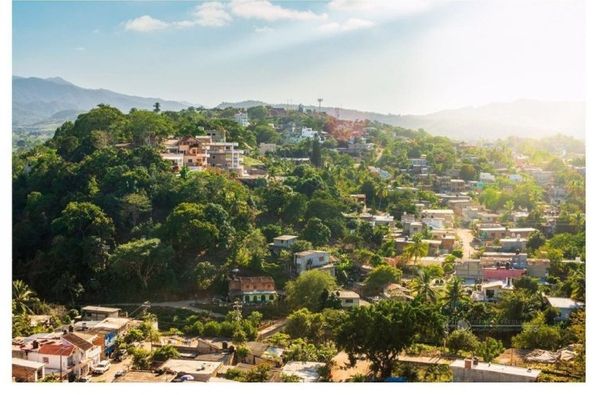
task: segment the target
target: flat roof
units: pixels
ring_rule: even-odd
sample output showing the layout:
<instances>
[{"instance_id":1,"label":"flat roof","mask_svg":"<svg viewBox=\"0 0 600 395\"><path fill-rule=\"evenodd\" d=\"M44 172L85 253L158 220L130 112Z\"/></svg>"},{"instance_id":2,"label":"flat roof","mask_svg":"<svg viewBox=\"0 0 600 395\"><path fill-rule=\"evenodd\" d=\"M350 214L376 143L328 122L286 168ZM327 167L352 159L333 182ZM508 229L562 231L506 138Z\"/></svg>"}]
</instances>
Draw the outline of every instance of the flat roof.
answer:
<instances>
[{"instance_id":1,"label":"flat roof","mask_svg":"<svg viewBox=\"0 0 600 395\"><path fill-rule=\"evenodd\" d=\"M532 228L509 228L508 231L513 232L532 232L538 229Z\"/></svg>"},{"instance_id":2,"label":"flat roof","mask_svg":"<svg viewBox=\"0 0 600 395\"><path fill-rule=\"evenodd\" d=\"M98 306L86 306L82 308L82 311L98 312L111 313L118 312L122 309L117 308Z\"/></svg>"},{"instance_id":3,"label":"flat roof","mask_svg":"<svg viewBox=\"0 0 600 395\"><path fill-rule=\"evenodd\" d=\"M298 237L299 236L291 235L282 235L274 238L274 240L288 240L297 239Z\"/></svg>"},{"instance_id":4,"label":"flat roof","mask_svg":"<svg viewBox=\"0 0 600 395\"><path fill-rule=\"evenodd\" d=\"M573 309L577 308L583 305L583 303L579 302L576 301L570 298L552 297L546 297L551 306L556 308Z\"/></svg>"},{"instance_id":5,"label":"flat roof","mask_svg":"<svg viewBox=\"0 0 600 395\"><path fill-rule=\"evenodd\" d=\"M301 256L301 257L310 255L315 254L329 254L328 252L320 250L306 250L304 251L303 251L295 253L296 256Z\"/></svg>"},{"instance_id":6,"label":"flat roof","mask_svg":"<svg viewBox=\"0 0 600 395\"><path fill-rule=\"evenodd\" d=\"M23 359L19 358L12 358L12 365L15 365L32 369L38 369L45 366L45 364L41 362L37 362Z\"/></svg>"},{"instance_id":7,"label":"flat roof","mask_svg":"<svg viewBox=\"0 0 600 395\"><path fill-rule=\"evenodd\" d=\"M294 375L300 377L301 381L306 382L313 382L318 381L319 377L319 368L323 367L327 364L320 362L305 362L291 361L282 367L282 374L290 375Z\"/></svg>"},{"instance_id":8,"label":"flat roof","mask_svg":"<svg viewBox=\"0 0 600 395\"><path fill-rule=\"evenodd\" d=\"M537 378L541 372L540 370L524 368L520 367L504 365L487 363L481 363L481 362L476 365L472 365L471 369L476 370L488 371L507 374L510 375L516 375L534 378ZM463 368L464 370L464 359L458 359L450 364L450 367Z\"/></svg>"},{"instance_id":9,"label":"flat roof","mask_svg":"<svg viewBox=\"0 0 600 395\"><path fill-rule=\"evenodd\" d=\"M172 359L168 359L161 367L165 369L169 369L176 372L193 374L198 373L207 374L211 374L217 370L222 364L221 362L204 361L194 360Z\"/></svg>"},{"instance_id":10,"label":"flat roof","mask_svg":"<svg viewBox=\"0 0 600 395\"><path fill-rule=\"evenodd\" d=\"M360 298L359 294L353 291L347 290L338 290L340 291L336 291L336 296L338 292L339 293L339 297L342 298Z\"/></svg>"}]
</instances>

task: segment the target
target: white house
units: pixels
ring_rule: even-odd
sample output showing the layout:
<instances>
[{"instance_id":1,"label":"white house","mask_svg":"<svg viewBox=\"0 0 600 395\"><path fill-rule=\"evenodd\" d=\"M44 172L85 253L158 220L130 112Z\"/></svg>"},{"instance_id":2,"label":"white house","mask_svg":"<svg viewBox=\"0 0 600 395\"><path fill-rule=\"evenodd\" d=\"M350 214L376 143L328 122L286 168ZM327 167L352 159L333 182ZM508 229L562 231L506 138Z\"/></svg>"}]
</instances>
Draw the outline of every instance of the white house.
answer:
<instances>
[{"instance_id":1,"label":"white house","mask_svg":"<svg viewBox=\"0 0 600 395\"><path fill-rule=\"evenodd\" d=\"M278 236L273 239L272 247L277 248L284 249L291 248L298 238L298 236L292 235L280 235L282 236Z\"/></svg>"},{"instance_id":2,"label":"white house","mask_svg":"<svg viewBox=\"0 0 600 395\"><path fill-rule=\"evenodd\" d=\"M237 113L234 116L235 121L242 126L245 127L249 126L249 120L248 116L246 112L241 111Z\"/></svg>"},{"instance_id":3,"label":"white house","mask_svg":"<svg viewBox=\"0 0 600 395\"><path fill-rule=\"evenodd\" d=\"M327 364L320 362L305 362L291 361L282 367L282 374L299 377L301 382L317 382L320 377L319 370L325 367Z\"/></svg>"},{"instance_id":4,"label":"white house","mask_svg":"<svg viewBox=\"0 0 600 395\"><path fill-rule=\"evenodd\" d=\"M308 250L300 252L294 254L294 266L295 270L298 275L308 270L315 269L326 271L335 276L335 268L331 262L332 258L328 252L317 250Z\"/></svg>"},{"instance_id":5,"label":"white house","mask_svg":"<svg viewBox=\"0 0 600 395\"><path fill-rule=\"evenodd\" d=\"M551 297L546 296L545 298L552 307L558 309L560 316L556 319L563 321L568 319L573 311L584 306L584 304L569 298Z\"/></svg>"},{"instance_id":6,"label":"white house","mask_svg":"<svg viewBox=\"0 0 600 395\"><path fill-rule=\"evenodd\" d=\"M479 180L484 183L491 183L495 182L495 176L490 173L485 172L481 172L480 175Z\"/></svg>"},{"instance_id":7,"label":"white house","mask_svg":"<svg viewBox=\"0 0 600 395\"><path fill-rule=\"evenodd\" d=\"M339 299L343 308L347 308L358 307L360 302L360 298L359 294L353 291L345 290L339 290L334 292L337 299Z\"/></svg>"}]
</instances>

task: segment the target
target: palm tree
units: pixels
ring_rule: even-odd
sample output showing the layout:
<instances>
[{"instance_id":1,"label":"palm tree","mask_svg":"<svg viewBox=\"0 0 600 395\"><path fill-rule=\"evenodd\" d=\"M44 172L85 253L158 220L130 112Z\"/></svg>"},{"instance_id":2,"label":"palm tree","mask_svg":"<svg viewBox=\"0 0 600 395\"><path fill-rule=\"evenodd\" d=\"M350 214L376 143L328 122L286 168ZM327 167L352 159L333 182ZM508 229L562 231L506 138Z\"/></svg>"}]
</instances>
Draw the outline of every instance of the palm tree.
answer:
<instances>
[{"instance_id":1,"label":"palm tree","mask_svg":"<svg viewBox=\"0 0 600 395\"><path fill-rule=\"evenodd\" d=\"M428 245L423 242L423 234L415 234L412 239L412 243L407 244L403 251L405 255L410 258L414 258L414 264L416 265L418 258L426 255L428 250Z\"/></svg>"},{"instance_id":2,"label":"palm tree","mask_svg":"<svg viewBox=\"0 0 600 395\"><path fill-rule=\"evenodd\" d=\"M434 303L436 301L437 297L435 290L431 287L432 277L431 272L419 270L418 277L414 280L413 287L416 293L416 297L426 302Z\"/></svg>"},{"instance_id":3,"label":"palm tree","mask_svg":"<svg viewBox=\"0 0 600 395\"><path fill-rule=\"evenodd\" d=\"M443 299L444 305L452 315L456 314L460 308L462 304L466 302L468 299L466 295L462 286L462 280L458 277L455 276L447 285Z\"/></svg>"},{"instance_id":4,"label":"palm tree","mask_svg":"<svg viewBox=\"0 0 600 395\"><path fill-rule=\"evenodd\" d=\"M14 280L12 289L13 307L13 314L17 315L22 314L28 314L33 313L35 308L39 305L40 301L33 290L32 291L27 284L21 280Z\"/></svg>"}]
</instances>

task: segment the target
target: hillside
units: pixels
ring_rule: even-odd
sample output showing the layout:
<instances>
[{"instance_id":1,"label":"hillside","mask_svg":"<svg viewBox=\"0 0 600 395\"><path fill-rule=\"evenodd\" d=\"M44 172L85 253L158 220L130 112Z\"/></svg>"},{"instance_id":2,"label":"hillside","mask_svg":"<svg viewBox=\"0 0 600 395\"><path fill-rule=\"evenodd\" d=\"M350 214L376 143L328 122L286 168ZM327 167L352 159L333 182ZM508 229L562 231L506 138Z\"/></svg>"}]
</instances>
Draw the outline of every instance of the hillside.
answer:
<instances>
[{"instance_id":1,"label":"hillside","mask_svg":"<svg viewBox=\"0 0 600 395\"><path fill-rule=\"evenodd\" d=\"M28 78L18 77L13 77L13 129L17 130L21 129L39 131L53 130L57 126L67 120L73 119L80 113L87 111L101 103L108 104L127 112L132 108L151 109L155 102L159 101L163 110L177 110L189 107L188 103L164 100L159 98L148 98L121 94L105 89L87 89L75 85L58 77L45 79L33 77Z\"/></svg>"}]
</instances>

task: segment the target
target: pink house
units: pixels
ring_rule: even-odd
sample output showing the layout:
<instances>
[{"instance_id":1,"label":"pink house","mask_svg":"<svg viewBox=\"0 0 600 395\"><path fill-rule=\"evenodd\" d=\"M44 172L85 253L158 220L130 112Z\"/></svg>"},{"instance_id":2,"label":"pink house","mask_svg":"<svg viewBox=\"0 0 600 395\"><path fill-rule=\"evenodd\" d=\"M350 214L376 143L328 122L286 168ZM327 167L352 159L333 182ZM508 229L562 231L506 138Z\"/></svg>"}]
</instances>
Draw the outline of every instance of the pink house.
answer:
<instances>
[{"instance_id":1,"label":"pink house","mask_svg":"<svg viewBox=\"0 0 600 395\"><path fill-rule=\"evenodd\" d=\"M517 269L495 268L484 268L483 271L485 281L489 281L500 280L504 281L508 279L514 279L520 277L526 273L526 269Z\"/></svg>"}]
</instances>

